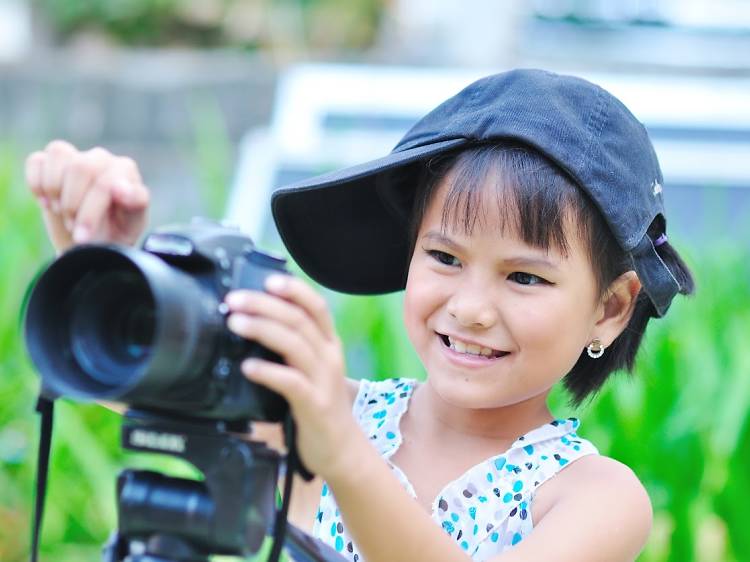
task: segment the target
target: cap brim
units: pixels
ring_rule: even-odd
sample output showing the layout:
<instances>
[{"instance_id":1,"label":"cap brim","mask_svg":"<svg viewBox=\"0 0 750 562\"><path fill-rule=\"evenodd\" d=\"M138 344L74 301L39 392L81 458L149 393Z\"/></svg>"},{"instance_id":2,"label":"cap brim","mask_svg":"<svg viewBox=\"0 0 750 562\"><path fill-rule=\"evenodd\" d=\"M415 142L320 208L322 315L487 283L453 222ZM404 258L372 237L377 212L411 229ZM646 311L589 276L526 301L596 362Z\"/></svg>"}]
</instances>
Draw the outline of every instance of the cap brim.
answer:
<instances>
[{"instance_id":1,"label":"cap brim","mask_svg":"<svg viewBox=\"0 0 750 562\"><path fill-rule=\"evenodd\" d=\"M272 196L272 214L281 237L292 258L312 279L333 290L356 294L376 294L396 291L404 288L409 260L408 220L420 167L410 165L469 143L469 139L457 138L392 153L380 159L313 178L277 190Z\"/></svg>"}]
</instances>

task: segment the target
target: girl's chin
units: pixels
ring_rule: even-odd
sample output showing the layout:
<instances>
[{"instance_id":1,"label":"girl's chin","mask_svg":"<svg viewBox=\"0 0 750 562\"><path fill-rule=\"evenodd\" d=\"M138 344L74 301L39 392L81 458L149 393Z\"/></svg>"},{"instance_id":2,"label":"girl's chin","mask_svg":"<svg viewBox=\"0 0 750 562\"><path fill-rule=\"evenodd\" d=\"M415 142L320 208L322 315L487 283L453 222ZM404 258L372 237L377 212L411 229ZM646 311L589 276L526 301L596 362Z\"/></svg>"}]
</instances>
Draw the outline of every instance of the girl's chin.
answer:
<instances>
[{"instance_id":1,"label":"girl's chin","mask_svg":"<svg viewBox=\"0 0 750 562\"><path fill-rule=\"evenodd\" d=\"M482 409L502 407L513 402L513 400L508 400L497 394L502 394L502 390L497 388L495 383L491 389L487 383L487 378L483 376L471 376L464 373L443 370L435 371L428 371L427 379L425 385L429 387L429 392L433 393L440 401L455 407L469 409Z\"/></svg>"}]
</instances>

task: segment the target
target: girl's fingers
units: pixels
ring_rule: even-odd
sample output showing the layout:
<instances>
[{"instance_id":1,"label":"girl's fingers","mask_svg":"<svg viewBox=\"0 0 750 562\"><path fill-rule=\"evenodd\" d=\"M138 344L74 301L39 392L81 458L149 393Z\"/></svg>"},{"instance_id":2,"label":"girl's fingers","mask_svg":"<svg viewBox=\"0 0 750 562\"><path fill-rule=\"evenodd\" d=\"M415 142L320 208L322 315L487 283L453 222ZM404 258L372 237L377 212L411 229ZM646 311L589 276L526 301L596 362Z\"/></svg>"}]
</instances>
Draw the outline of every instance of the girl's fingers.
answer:
<instances>
[{"instance_id":1,"label":"girl's fingers","mask_svg":"<svg viewBox=\"0 0 750 562\"><path fill-rule=\"evenodd\" d=\"M50 239L58 252L65 251L76 243L96 241L130 244L135 242L145 226L150 196L147 188L143 183L137 166L131 158L117 156L100 147L80 152L70 143L58 140L48 144L44 150L33 153L26 159L25 174L29 188L43 208L43 216Z\"/></svg>"},{"instance_id":2,"label":"girl's fingers","mask_svg":"<svg viewBox=\"0 0 750 562\"><path fill-rule=\"evenodd\" d=\"M56 213L60 213L59 200L60 193L62 186L64 173L70 158L77 150L68 142L56 140L49 143L45 149L46 158L43 163L41 174L41 184L44 195L50 203L52 211Z\"/></svg>"},{"instance_id":3,"label":"girl's fingers","mask_svg":"<svg viewBox=\"0 0 750 562\"><path fill-rule=\"evenodd\" d=\"M143 210L148 206L149 200L149 193L143 182L137 165L133 159L128 157L117 157L114 167L120 177L113 181L111 194L114 201L128 211L139 211Z\"/></svg>"},{"instance_id":4,"label":"girl's fingers","mask_svg":"<svg viewBox=\"0 0 750 562\"><path fill-rule=\"evenodd\" d=\"M231 311L249 315L267 317L280 322L300 334L314 346L324 344L326 339L310 315L302 308L279 297L258 291L242 290L237 290L227 294L226 301Z\"/></svg>"},{"instance_id":5,"label":"girl's fingers","mask_svg":"<svg viewBox=\"0 0 750 562\"><path fill-rule=\"evenodd\" d=\"M318 370L314 368L319 362L320 350L314 349L310 342L303 337L296 331L277 321L261 317L235 313L230 315L227 321L229 328L235 333L247 339L255 342L280 355L287 364L300 370L313 377Z\"/></svg>"},{"instance_id":6,"label":"girl's fingers","mask_svg":"<svg viewBox=\"0 0 750 562\"><path fill-rule=\"evenodd\" d=\"M42 186L42 167L46 157L44 152L40 151L36 151L28 156L25 163L25 174L26 182L35 197L42 202L46 201L46 200Z\"/></svg>"},{"instance_id":7,"label":"girl's fingers","mask_svg":"<svg viewBox=\"0 0 750 562\"><path fill-rule=\"evenodd\" d=\"M89 172L99 173L94 179L88 178L89 186L85 185L87 178L81 173L80 183L71 183L71 189L82 191L82 202L77 206L74 223L73 238L78 243L90 241L103 224L110 220L108 215L120 204L126 212L137 211L144 211L149 201L147 188L138 182L138 188L134 187L139 177L136 166L130 158L116 157L101 149L93 149L88 161Z\"/></svg>"},{"instance_id":8,"label":"girl's fingers","mask_svg":"<svg viewBox=\"0 0 750 562\"><path fill-rule=\"evenodd\" d=\"M300 279L287 275L276 274L269 277L266 281L265 287L269 292L296 304L304 309L310 316L327 339L332 339L336 337L334 324L327 304L324 298L309 285Z\"/></svg>"},{"instance_id":9,"label":"girl's fingers","mask_svg":"<svg viewBox=\"0 0 750 562\"><path fill-rule=\"evenodd\" d=\"M88 189L102 169L106 162L100 154L96 149L75 155L64 176L60 200L61 210L67 229L72 232L79 209Z\"/></svg>"},{"instance_id":10,"label":"girl's fingers","mask_svg":"<svg viewBox=\"0 0 750 562\"><path fill-rule=\"evenodd\" d=\"M242 372L248 379L265 387L283 396L292 407L303 403L305 399L311 392L310 381L298 370L292 367L260 359L252 358L244 361L241 366Z\"/></svg>"},{"instance_id":11,"label":"girl's fingers","mask_svg":"<svg viewBox=\"0 0 750 562\"><path fill-rule=\"evenodd\" d=\"M92 238L98 229L110 206L111 202L110 188L108 186L106 181L99 179L91 188L86 191L84 198L78 209L75 220L75 225L73 231L73 238L76 243L82 243L92 241Z\"/></svg>"},{"instance_id":12,"label":"girl's fingers","mask_svg":"<svg viewBox=\"0 0 750 562\"><path fill-rule=\"evenodd\" d=\"M150 198L147 188L139 181L128 180L116 183L112 188L112 197L122 208L128 212L136 212L145 210L148 206Z\"/></svg>"}]
</instances>

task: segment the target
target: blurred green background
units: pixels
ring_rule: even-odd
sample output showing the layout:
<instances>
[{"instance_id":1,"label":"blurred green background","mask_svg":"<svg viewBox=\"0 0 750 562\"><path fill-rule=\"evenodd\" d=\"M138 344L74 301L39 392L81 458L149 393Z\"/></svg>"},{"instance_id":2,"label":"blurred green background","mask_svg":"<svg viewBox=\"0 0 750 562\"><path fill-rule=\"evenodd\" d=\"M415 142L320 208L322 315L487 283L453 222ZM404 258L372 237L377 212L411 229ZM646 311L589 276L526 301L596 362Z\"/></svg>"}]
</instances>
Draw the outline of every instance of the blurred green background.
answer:
<instances>
[{"instance_id":1,"label":"blurred green background","mask_svg":"<svg viewBox=\"0 0 750 562\"><path fill-rule=\"evenodd\" d=\"M318 0L259 1L95 0L0 0L0 9L11 4L30 7L36 31L41 26L47 39L32 38L33 51L3 65L0 49L0 242L0 561L17 562L27 559L39 421L33 412L39 382L24 352L21 330L21 305L29 283L52 256L38 211L22 180L24 156L54 137L72 135L85 145L111 141L126 153L141 151L147 169L149 159L185 164L192 182L188 187L154 167L151 175L157 209L155 221L182 219L198 210L207 216L222 217L236 156L237 134L249 126L246 112L226 116L227 96L191 85L185 112L166 119L177 131L135 146L136 132L111 136L115 115L131 121L135 105L116 84L97 85L103 99L115 100L103 117L67 109L68 99L58 95L58 76L81 70L48 62L87 60L113 50L133 49L146 60L165 50L192 48L187 57L196 59L216 49L262 57L254 76L277 72L286 61L320 60L393 62L398 50L398 62L461 65L476 52L448 51L438 31L428 36L412 13L421 2ZM561 391L552 397L555 414L582 418L582 433L607 454L630 466L646 485L655 507L654 530L640 562L750 561L750 444L750 347L744 343L750 333L750 253L746 238L717 235L699 246L686 228L669 236L696 274L697 296L677 299L666 319L651 322L633 377L617 375L597 398L579 410L570 410ZM127 466L151 466L179 473L191 472L185 466L119 450L119 417L101 407L63 402L58 406L41 559L60 562L100 560L100 546L116 523L114 488L116 472ZM334 297L329 294L345 346L351 377L422 376L421 369L407 342L401 320L399 294L385 297ZM622 33L624 24L609 12L597 20L584 2L560 2L570 9L554 12L551 2L532 2L535 11L534 24L548 30L570 24L576 33ZM691 72L747 73L750 62L724 56L720 67L711 67L697 31L691 52L680 51ZM538 63L562 50L559 44L519 40L513 57L506 51L480 64ZM634 39L671 25L658 12L640 12L628 22ZM733 206L707 184L696 191L717 210ZM3 113L16 96L36 99L30 112ZM651 72L674 67L672 59L654 60L653 53L646 64ZM721 212L706 224L697 214L695 221L719 234L723 227ZM570 60L607 51L607 43L585 53L571 47ZM637 49L627 49L630 67L643 67ZM586 61L590 67L608 67L618 55L611 50L606 61ZM175 206L172 182L184 189L185 199ZM156 141L176 148L170 153L159 152ZM172 103L156 108L157 117L171 110ZM715 16L727 2L710 3ZM266 112L265 102L256 102L255 111ZM745 38L747 32L733 31L734 40ZM670 49L653 49L668 58ZM610 3L621 8L638 2ZM730 45L725 52L744 52Z\"/></svg>"}]
</instances>

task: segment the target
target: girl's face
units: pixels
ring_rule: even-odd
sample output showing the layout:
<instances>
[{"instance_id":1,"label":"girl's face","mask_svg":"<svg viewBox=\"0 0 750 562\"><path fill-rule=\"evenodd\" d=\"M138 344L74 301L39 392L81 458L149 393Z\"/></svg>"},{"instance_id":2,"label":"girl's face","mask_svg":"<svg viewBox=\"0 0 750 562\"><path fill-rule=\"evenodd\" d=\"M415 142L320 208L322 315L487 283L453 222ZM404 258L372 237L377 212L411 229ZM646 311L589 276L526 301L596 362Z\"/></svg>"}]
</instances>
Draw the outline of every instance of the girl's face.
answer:
<instances>
[{"instance_id":1,"label":"girl's face","mask_svg":"<svg viewBox=\"0 0 750 562\"><path fill-rule=\"evenodd\" d=\"M546 253L523 242L508 227L503 234L499 217L493 218L495 197L485 195L486 218L477 222L471 234L442 221L446 188L440 185L427 209L419 229L406 285L404 311L407 332L428 374L429 384L445 402L464 408L498 408L538 397L544 399L549 389L571 369L584 349L596 335L595 328L599 308L594 274L583 246L572 224L566 224L568 247L567 256L553 247Z\"/></svg>"}]
</instances>

